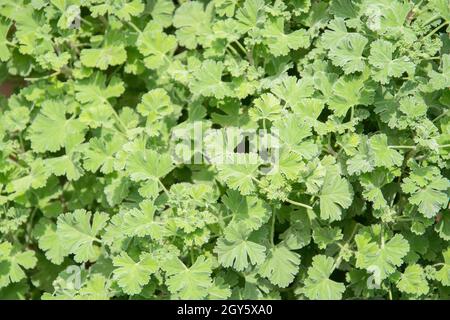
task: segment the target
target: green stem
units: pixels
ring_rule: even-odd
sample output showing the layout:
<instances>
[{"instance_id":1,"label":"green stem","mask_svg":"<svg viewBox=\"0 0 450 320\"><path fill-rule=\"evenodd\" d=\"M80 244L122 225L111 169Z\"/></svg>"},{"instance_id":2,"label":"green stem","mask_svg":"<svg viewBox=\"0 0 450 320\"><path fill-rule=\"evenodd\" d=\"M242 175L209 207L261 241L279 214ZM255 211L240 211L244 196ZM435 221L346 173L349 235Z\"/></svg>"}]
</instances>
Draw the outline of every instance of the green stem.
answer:
<instances>
[{"instance_id":1,"label":"green stem","mask_svg":"<svg viewBox=\"0 0 450 320\"><path fill-rule=\"evenodd\" d=\"M447 115L450 110L450 109L442 113L434 119L432 121L433 123L440 119L446 115Z\"/></svg>"},{"instance_id":2,"label":"green stem","mask_svg":"<svg viewBox=\"0 0 450 320\"><path fill-rule=\"evenodd\" d=\"M90 26L92 26L92 23L84 18L82 17L79 19L84 23Z\"/></svg>"},{"instance_id":3,"label":"green stem","mask_svg":"<svg viewBox=\"0 0 450 320\"><path fill-rule=\"evenodd\" d=\"M273 209L272 219L271 226L271 231L270 238L272 247L276 246L274 244L274 237L275 225L276 215L276 211L274 207Z\"/></svg>"},{"instance_id":4,"label":"green stem","mask_svg":"<svg viewBox=\"0 0 450 320\"><path fill-rule=\"evenodd\" d=\"M353 239L358 229L359 226L356 222L355 224L350 235L346 241L345 241L344 245L340 246L341 250L340 248L339 253L336 259L335 258L335 263L333 264L332 271L334 271L340 264L343 258L343 251L342 249L347 247L348 245Z\"/></svg>"},{"instance_id":5,"label":"green stem","mask_svg":"<svg viewBox=\"0 0 450 320\"><path fill-rule=\"evenodd\" d=\"M127 135L113 127L109 128L107 127L102 127L102 130L105 130L116 133L124 137L124 138L128 138Z\"/></svg>"},{"instance_id":6,"label":"green stem","mask_svg":"<svg viewBox=\"0 0 450 320\"><path fill-rule=\"evenodd\" d=\"M61 71L57 71L53 73L52 74L40 77L30 78L26 78L23 80L30 81L34 81L46 79L53 77L54 76L56 76L61 73L59 72Z\"/></svg>"},{"instance_id":7,"label":"green stem","mask_svg":"<svg viewBox=\"0 0 450 320\"><path fill-rule=\"evenodd\" d=\"M295 201L288 199L285 200L285 201L291 204L305 208L310 209L312 210L313 208L311 206Z\"/></svg>"},{"instance_id":8,"label":"green stem","mask_svg":"<svg viewBox=\"0 0 450 320\"><path fill-rule=\"evenodd\" d=\"M25 153L25 148L23 140L21 133L19 133L18 136L19 141L22 153Z\"/></svg>"},{"instance_id":9,"label":"green stem","mask_svg":"<svg viewBox=\"0 0 450 320\"><path fill-rule=\"evenodd\" d=\"M431 23L432 22L438 19L439 17L440 19L440 14L439 16L438 14L433 16L425 22L422 26L424 27Z\"/></svg>"},{"instance_id":10,"label":"green stem","mask_svg":"<svg viewBox=\"0 0 450 320\"><path fill-rule=\"evenodd\" d=\"M133 22L129 21L125 22L137 32L137 33L142 34L142 32Z\"/></svg>"},{"instance_id":11,"label":"green stem","mask_svg":"<svg viewBox=\"0 0 450 320\"><path fill-rule=\"evenodd\" d=\"M422 40L426 39L430 37L438 31L443 27L449 23L449 21L445 21L445 22L441 24L437 27L432 30L432 31L422 38Z\"/></svg>"},{"instance_id":12,"label":"green stem","mask_svg":"<svg viewBox=\"0 0 450 320\"><path fill-rule=\"evenodd\" d=\"M396 222L410 222L415 220L411 218L405 218L401 216L395 219Z\"/></svg>"},{"instance_id":13,"label":"green stem","mask_svg":"<svg viewBox=\"0 0 450 320\"><path fill-rule=\"evenodd\" d=\"M240 55L236 50L231 44L232 43L228 44L227 48L225 49L228 49L230 52L238 57L240 57Z\"/></svg>"},{"instance_id":14,"label":"green stem","mask_svg":"<svg viewBox=\"0 0 450 320\"><path fill-rule=\"evenodd\" d=\"M411 146L401 145L395 146L395 145L393 146L389 146L389 148L394 149L416 149L416 146Z\"/></svg>"},{"instance_id":15,"label":"green stem","mask_svg":"<svg viewBox=\"0 0 450 320\"><path fill-rule=\"evenodd\" d=\"M171 199L170 194L168 190L164 185L160 179L157 179L158 182L162 188L165 194L166 194L169 199Z\"/></svg>"},{"instance_id":16,"label":"green stem","mask_svg":"<svg viewBox=\"0 0 450 320\"><path fill-rule=\"evenodd\" d=\"M122 128L125 135L127 133L127 129L126 126L120 118L120 117L117 112L114 108L107 100L108 99L104 99L105 103L107 103L110 107L113 113L113 115Z\"/></svg>"},{"instance_id":17,"label":"green stem","mask_svg":"<svg viewBox=\"0 0 450 320\"><path fill-rule=\"evenodd\" d=\"M239 41L234 41L237 45L242 51L245 55L247 55L247 51L242 45Z\"/></svg>"},{"instance_id":18,"label":"green stem","mask_svg":"<svg viewBox=\"0 0 450 320\"><path fill-rule=\"evenodd\" d=\"M389 148L394 149L413 149L413 150L417 148L417 146L404 146L400 145L402 146L389 146ZM442 144L444 145L439 145L438 148L446 148L450 147L450 144Z\"/></svg>"},{"instance_id":19,"label":"green stem","mask_svg":"<svg viewBox=\"0 0 450 320\"><path fill-rule=\"evenodd\" d=\"M26 243L29 244L30 244L32 229L33 225L33 221L37 210L37 207L36 207L32 210L27 227L26 239Z\"/></svg>"},{"instance_id":20,"label":"green stem","mask_svg":"<svg viewBox=\"0 0 450 320\"><path fill-rule=\"evenodd\" d=\"M4 43L9 46L16 48L17 48L17 45L9 41L5 41Z\"/></svg>"}]
</instances>

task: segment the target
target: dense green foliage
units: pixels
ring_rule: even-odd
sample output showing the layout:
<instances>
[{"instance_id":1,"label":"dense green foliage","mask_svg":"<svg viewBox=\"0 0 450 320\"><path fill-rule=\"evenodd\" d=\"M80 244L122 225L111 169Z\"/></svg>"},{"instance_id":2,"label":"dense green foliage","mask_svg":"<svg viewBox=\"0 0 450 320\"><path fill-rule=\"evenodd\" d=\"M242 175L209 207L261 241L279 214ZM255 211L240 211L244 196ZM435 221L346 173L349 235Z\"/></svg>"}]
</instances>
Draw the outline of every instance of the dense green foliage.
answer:
<instances>
[{"instance_id":1,"label":"dense green foliage","mask_svg":"<svg viewBox=\"0 0 450 320\"><path fill-rule=\"evenodd\" d=\"M0 99L0 299L340 299L382 298L391 299L448 299L450 295L450 213L449 207L450 95L450 8L448 0L331 0L224 0L202 1L131 0L0 0L0 82L23 78L23 85L11 96ZM256 164L174 163L171 155L180 153L171 136L179 128L190 132L198 122L203 128L262 129L280 133L279 165L272 171L263 170L271 163L254 153L232 155L240 160L257 159Z\"/></svg>"}]
</instances>

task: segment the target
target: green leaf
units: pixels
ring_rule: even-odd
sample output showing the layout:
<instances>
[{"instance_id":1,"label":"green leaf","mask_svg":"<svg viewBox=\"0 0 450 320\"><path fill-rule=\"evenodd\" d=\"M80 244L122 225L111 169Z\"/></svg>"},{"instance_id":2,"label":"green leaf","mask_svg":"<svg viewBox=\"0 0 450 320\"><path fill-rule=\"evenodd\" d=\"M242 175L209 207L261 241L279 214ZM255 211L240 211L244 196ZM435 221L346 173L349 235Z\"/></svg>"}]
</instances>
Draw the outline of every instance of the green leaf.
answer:
<instances>
[{"instance_id":1,"label":"green leaf","mask_svg":"<svg viewBox=\"0 0 450 320\"><path fill-rule=\"evenodd\" d=\"M173 19L173 25L177 28L176 35L180 44L190 49L194 49L199 44L203 44L205 38L210 32L210 12L204 10L204 6L201 2L195 1L190 1L182 4L175 12Z\"/></svg>"},{"instance_id":2,"label":"green leaf","mask_svg":"<svg viewBox=\"0 0 450 320\"><path fill-rule=\"evenodd\" d=\"M329 106L337 116L345 116L350 108L360 105L370 105L373 101L374 95L372 87L366 83L366 76L364 75L353 75L343 76L335 82L332 88L332 95L329 99Z\"/></svg>"},{"instance_id":3,"label":"green leaf","mask_svg":"<svg viewBox=\"0 0 450 320\"><path fill-rule=\"evenodd\" d=\"M101 139L95 137L89 140L88 148L84 152L84 162L83 164L84 168L92 172L95 172L100 169L100 172L107 174L112 172L114 168L114 154L120 150L125 141L121 136L117 135L113 136L109 135Z\"/></svg>"},{"instance_id":4,"label":"green leaf","mask_svg":"<svg viewBox=\"0 0 450 320\"><path fill-rule=\"evenodd\" d=\"M280 102L275 96L269 93L270 94L264 94L259 98L254 100L254 107L250 109L249 114L251 119L255 121L262 120L266 120L275 121L281 117L281 113L282 109Z\"/></svg>"},{"instance_id":5,"label":"green leaf","mask_svg":"<svg viewBox=\"0 0 450 320\"><path fill-rule=\"evenodd\" d=\"M446 249L446 250L442 252L442 254L444 258L444 263L442 267L437 271L436 275L436 279L441 282L444 286L450 286L450 247Z\"/></svg>"},{"instance_id":6,"label":"green leaf","mask_svg":"<svg viewBox=\"0 0 450 320\"><path fill-rule=\"evenodd\" d=\"M61 176L66 175L68 180L77 180L82 176L83 172L80 162L79 163L80 155L77 153L72 153L58 157L52 158L47 160L47 165L50 170L50 172L57 176Z\"/></svg>"},{"instance_id":7,"label":"green leaf","mask_svg":"<svg viewBox=\"0 0 450 320\"><path fill-rule=\"evenodd\" d=\"M106 213L98 212L94 214L83 209L80 209L73 212L66 213L58 217L56 233L61 242L61 246L68 252L74 254L75 261L79 262L83 262L95 260L98 254L98 247L93 243L101 243L101 241L98 237L99 233L106 227L109 217Z\"/></svg>"},{"instance_id":8,"label":"green leaf","mask_svg":"<svg viewBox=\"0 0 450 320\"><path fill-rule=\"evenodd\" d=\"M348 181L340 176L338 170L333 167L329 167L323 181L323 185L319 193L320 203L320 219L334 221L342 219L342 209L346 209L351 205L353 198L353 191L351 186Z\"/></svg>"},{"instance_id":9,"label":"green leaf","mask_svg":"<svg viewBox=\"0 0 450 320\"><path fill-rule=\"evenodd\" d=\"M50 151L54 152L59 150L60 148L75 144L80 143L84 140L84 125L77 120L72 118L68 119L66 117L67 110L64 101L48 100L43 103L41 111L35 119L30 127L29 136L33 150L40 152Z\"/></svg>"},{"instance_id":10,"label":"green leaf","mask_svg":"<svg viewBox=\"0 0 450 320\"><path fill-rule=\"evenodd\" d=\"M306 31L302 29L297 30L288 34L285 33L284 28L284 19L280 18L275 18L277 19L272 19L268 22L265 23L264 33L265 41L269 48L271 53L276 57L288 54L291 50L295 50L301 48L305 48L309 46L310 42L309 37Z\"/></svg>"},{"instance_id":11,"label":"green leaf","mask_svg":"<svg viewBox=\"0 0 450 320\"><path fill-rule=\"evenodd\" d=\"M230 87L228 83L222 81L222 77L224 69L224 66L222 62L217 62L210 60L205 60L197 70L193 74L194 80L190 84L190 88L195 95L210 97L215 97L221 99L227 96L231 96L232 94Z\"/></svg>"},{"instance_id":12,"label":"green leaf","mask_svg":"<svg viewBox=\"0 0 450 320\"><path fill-rule=\"evenodd\" d=\"M254 154L236 154L236 156L229 160L237 164L228 164L218 165L219 175L220 179L226 182L229 187L235 190L239 190L242 195L247 195L252 193L255 189L255 180L258 175L258 170L260 163L259 159L256 158Z\"/></svg>"},{"instance_id":13,"label":"green leaf","mask_svg":"<svg viewBox=\"0 0 450 320\"><path fill-rule=\"evenodd\" d=\"M439 90L444 89L450 87L450 54L446 54L442 56L442 72L437 72L433 70L430 70L429 74L428 74L430 78L430 83L429 83L433 90Z\"/></svg>"},{"instance_id":14,"label":"green leaf","mask_svg":"<svg viewBox=\"0 0 450 320\"><path fill-rule=\"evenodd\" d=\"M383 280L397 270L395 269L403 263L403 259L409 251L409 245L402 235L397 234L384 244L380 246L376 243L373 242L368 238L362 235L356 235L355 240L357 246L356 259L356 265L358 268L362 268L372 272L376 272L376 276L381 280Z\"/></svg>"},{"instance_id":15,"label":"green leaf","mask_svg":"<svg viewBox=\"0 0 450 320\"><path fill-rule=\"evenodd\" d=\"M7 211L5 208L0 212L0 233L7 234L18 230L20 226L26 222L28 218L29 212L27 209L10 207Z\"/></svg>"},{"instance_id":16,"label":"green leaf","mask_svg":"<svg viewBox=\"0 0 450 320\"><path fill-rule=\"evenodd\" d=\"M342 298L342 295L345 290L344 284L336 282L330 279L329 279L333 271L333 266L334 262L332 258L322 255L317 255L313 258L312 265L308 269L308 276L305 281L303 291L307 298L314 300L338 300Z\"/></svg>"},{"instance_id":17,"label":"green leaf","mask_svg":"<svg viewBox=\"0 0 450 320\"><path fill-rule=\"evenodd\" d=\"M314 92L313 83L313 79L308 77L308 78L297 79L297 77L289 76L285 78L284 77L283 81L272 89L273 93L279 98L285 101L291 108L296 107L300 103L301 103L303 98L307 98L311 96Z\"/></svg>"},{"instance_id":18,"label":"green leaf","mask_svg":"<svg viewBox=\"0 0 450 320\"><path fill-rule=\"evenodd\" d=\"M26 250L22 251L19 247L14 246L9 242L5 241L0 243L0 288L6 287L9 283L16 283L25 278L26 278L25 270L34 268L37 262L34 251L30 250Z\"/></svg>"},{"instance_id":19,"label":"green leaf","mask_svg":"<svg viewBox=\"0 0 450 320\"><path fill-rule=\"evenodd\" d=\"M401 291L409 294L418 295L423 295L428 293L429 287L425 275L423 268L419 264L408 265L397 284L397 286Z\"/></svg>"},{"instance_id":20,"label":"green leaf","mask_svg":"<svg viewBox=\"0 0 450 320\"><path fill-rule=\"evenodd\" d=\"M56 225L50 220L46 218L41 218L37 224L34 229L35 234L39 237L38 244L39 244L39 248L45 251L45 256L53 263L58 265L62 263L65 257L70 253L60 240L56 231Z\"/></svg>"},{"instance_id":21,"label":"green leaf","mask_svg":"<svg viewBox=\"0 0 450 320\"><path fill-rule=\"evenodd\" d=\"M165 34L164 32L152 29L148 30L147 29L142 33L140 34L137 40L137 47L140 53L145 56L144 63L147 68L152 69L157 69L169 62L169 58L177 47L177 42L175 36Z\"/></svg>"},{"instance_id":22,"label":"green leaf","mask_svg":"<svg viewBox=\"0 0 450 320\"><path fill-rule=\"evenodd\" d=\"M144 9L144 4L139 0L117 0L112 2L110 1L102 3L97 4L93 4L90 8L93 16L96 17L101 15L105 15L107 13L112 14L123 20L128 21L131 19L131 16L138 16Z\"/></svg>"},{"instance_id":23,"label":"green leaf","mask_svg":"<svg viewBox=\"0 0 450 320\"><path fill-rule=\"evenodd\" d=\"M233 217L232 222L244 226L250 230L257 230L271 218L271 208L265 203L258 198L253 196L243 196L238 192L233 190L229 190L226 195L222 197L222 201L231 212Z\"/></svg>"},{"instance_id":24,"label":"green leaf","mask_svg":"<svg viewBox=\"0 0 450 320\"><path fill-rule=\"evenodd\" d=\"M298 254L294 252L289 250L286 246L282 245L278 245L268 251L267 257L264 263L260 266L258 271L260 275L267 278L274 284L279 286L283 288L288 286L293 280L298 271L298 267L300 263L300 258Z\"/></svg>"},{"instance_id":25,"label":"green leaf","mask_svg":"<svg viewBox=\"0 0 450 320\"><path fill-rule=\"evenodd\" d=\"M211 277L212 269L211 261L203 256L199 256L191 267L186 267L180 260L176 258L169 261L162 267L166 272L167 280L167 284L170 292L176 297L180 299L202 299L207 295L207 291L212 285Z\"/></svg>"},{"instance_id":26,"label":"green leaf","mask_svg":"<svg viewBox=\"0 0 450 320\"><path fill-rule=\"evenodd\" d=\"M97 68L101 70L106 70L110 66L114 66L122 64L126 61L127 57L127 53L123 44L119 37L120 35L110 30L105 36L105 42L101 48L89 49L82 49L80 56L80 60L83 65L87 67Z\"/></svg>"},{"instance_id":27,"label":"green leaf","mask_svg":"<svg viewBox=\"0 0 450 320\"><path fill-rule=\"evenodd\" d=\"M123 214L123 223L121 227L124 233L129 236L134 236L143 237L147 235L154 239L161 239L166 232L162 223L163 222L155 221L154 213L156 209L153 204L149 201L141 202L141 209L132 209Z\"/></svg>"},{"instance_id":28,"label":"green leaf","mask_svg":"<svg viewBox=\"0 0 450 320\"><path fill-rule=\"evenodd\" d=\"M264 0L245 0L242 6L237 10L236 15L236 19L238 22L238 31L241 33L245 33L254 29L264 22L265 18L264 8L265 6Z\"/></svg>"},{"instance_id":29,"label":"green leaf","mask_svg":"<svg viewBox=\"0 0 450 320\"><path fill-rule=\"evenodd\" d=\"M375 166L383 166L387 168L397 166L401 166L403 159L402 155L398 151L389 148L387 141L387 136L384 134L378 134L371 137L368 142L371 152L371 157L373 158Z\"/></svg>"},{"instance_id":30,"label":"green leaf","mask_svg":"<svg viewBox=\"0 0 450 320\"><path fill-rule=\"evenodd\" d=\"M435 227L435 231L439 233L439 236L443 239L447 241L450 241L450 214L448 211L444 211L441 218L439 222Z\"/></svg>"},{"instance_id":31,"label":"green leaf","mask_svg":"<svg viewBox=\"0 0 450 320\"><path fill-rule=\"evenodd\" d=\"M124 83L120 79L116 77L112 77L110 81L106 85L106 75L100 72L96 72L90 77L77 82L74 87L76 92L75 96L77 100L83 103L91 103L95 105L97 104L99 105L108 104L109 99L121 96L125 92Z\"/></svg>"},{"instance_id":32,"label":"green leaf","mask_svg":"<svg viewBox=\"0 0 450 320\"><path fill-rule=\"evenodd\" d=\"M158 88L150 91L142 96L142 101L137 107L138 112L144 116L147 116L150 121L154 121L163 117L170 114L173 110L172 104L170 98L165 90Z\"/></svg>"},{"instance_id":33,"label":"green leaf","mask_svg":"<svg viewBox=\"0 0 450 320\"><path fill-rule=\"evenodd\" d=\"M256 242L249 230L240 225L228 227L224 237L219 239L215 248L214 251L218 256L219 263L226 267L232 267L238 271L242 271L250 265L258 265L264 262L266 255L266 248L262 245Z\"/></svg>"},{"instance_id":34,"label":"green leaf","mask_svg":"<svg viewBox=\"0 0 450 320\"><path fill-rule=\"evenodd\" d=\"M131 295L138 294L142 291L142 287L149 282L150 276L158 270L158 265L154 258L148 253L143 253L141 254L138 262L134 261L127 253L121 251L120 255L113 258L113 264L115 268L113 273L113 277L117 282L124 292Z\"/></svg>"},{"instance_id":35,"label":"green leaf","mask_svg":"<svg viewBox=\"0 0 450 320\"><path fill-rule=\"evenodd\" d=\"M133 153L128 159L126 165L126 169L130 176L133 181L152 180L158 179L163 177L169 173L173 169L172 160L168 154L164 153L159 153L153 150L144 149L146 150L139 150Z\"/></svg>"},{"instance_id":36,"label":"green leaf","mask_svg":"<svg viewBox=\"0 0 450 320\"><path fill-rule=\"evenodd\" d=\"M293 153L302 158L311 159L315 157L319 152L318 146L308 138L312 135L311 126L300 116L295 115L286 119L281 119L273 124L277 130L278 129L277 133L279 138L288 151ZM295 172L296 176L299 168L298 165Z\"/></svg>"},{"instance_id":37,"label":"green leaf","mask_svg":"<svg viewBox=\"0 0 450 320\"><path fill-rule=\"evenodd\" d=\"M167 0L152 0L146 3L150 4L152 20L159 25L163 27L169 27L172 23L172 16L175 9L175 5L174 5L173 1Z\"/></svg>"},{"instance_id":38,"label":"green leaf","mask_svg":"<svg viewBox=\"0 0 450 320\"><path fill-rule=\"evenodd\" d=\"M11 24L7 22L2 20L0 20L0 61L1 61L5 62L9 60L11 56L10 52L8 48L8 44L7 35L10 28Z\"/></svg>"},{"instance_id":39,"label":"green leaf","mask_svg":"<svg viewBox=\"0 0 450 320\"><path fill-rule=\"evenodd\" d=\"M50 173L43 160L41 159L37 159L31 163L30 170L27 175L14 180L7 186L7 191L15 192L18 195L22 194L26 192L30 189L36 189L44 187L50 175Z\"/></svg>"},{"instance_id":40,"label":"green leaf","mask_svg":"<svg viewBox=\"0 0 450 320\"><path fill-rule=\"evenodd\" d=\"M414 73L415 66L413 62L411 62L409 58L404 56L397 58L393 59L394 50L395 50L394 46L391 42L383 40L375 40L371 45L369 60L370 64L376 68L373 76L375 80L383 84L387 84L390 78L397 78L401 76L404 72L408 73L409 75Z\"/></svg>"},{"instance_id":41,"label":"green leaf","mask_svg":"<svg viewBox=\"0 0 450 320\"><path fill-rule=\"evenodd\" d=\"M378 169L373 172L364 174L360 176L360 182L364 189L365 189L363 193L364 198L372 202L374 209L380 209L388 207L388 204L382 192L381 188L392 181L394 177L390 172L380 169Z\"/></svg>"},{"instance_id":42,"label":"green leaf","mask_svg":"<svg viewBox=\"0 0 450 320\"><path fill-rule=\"evenodd\" d=\"M329 55L333 63L337 66L342 67L346 75L347 74L364 71L365 66L364 58L362 55L365 47L368 42L367 38L357 33L353 34L348 34L348 35L331 48Z\"/></svg>"},{"instance_id":43,"label":"green leaf","mask_svg":"<svg viewBox=\"0 0 450 320\"><path fill-rule=\"evenodd\" d=\"M448 189L450 185L450 182L439 174L439 170L434 167L417 168L411 175L403 180L402 189L405 193L411 194L409 199L411 203L418 206L418 210L426 217L430 218L435 216L441 208L444 208L448 203Z\"/></svg>"},{"instance_id":44,"label":"green leaf","mask_svg":"<svg viewBox=\"0 0 450 320\"><path fill-rule=\"evenodd\" d=\"M315 243L317 244L320 249L325 249L327 246L336 242L343 239L343 234L341 229L337 227L326 227L328 226L321 227L321 226L317 224L313 224L313 231L312 235Z\"/></svg>"}]
</instances>

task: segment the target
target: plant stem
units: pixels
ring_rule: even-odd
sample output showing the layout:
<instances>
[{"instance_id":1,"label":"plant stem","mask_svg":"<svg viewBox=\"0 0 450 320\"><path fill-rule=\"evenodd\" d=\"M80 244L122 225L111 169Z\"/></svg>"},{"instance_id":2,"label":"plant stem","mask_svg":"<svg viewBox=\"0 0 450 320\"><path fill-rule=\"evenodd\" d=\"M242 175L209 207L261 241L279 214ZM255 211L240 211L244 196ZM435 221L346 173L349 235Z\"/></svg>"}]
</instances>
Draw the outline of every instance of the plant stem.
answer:
<instances>
[{"instance_id":1,"label":"plant stem","mask_svg":"<svg viewBox=\"0 0 450 320\"><path fill-rule=\"evenodd\" d=\"M431 23L432 22L438 19L439 17L440 19L440 15L435 15L433 16L425 22L422 26L424 27Z\"/></svg>"},{"instance_id":2,"label":"plant stem","mask_svg":"<svg viewBox=\"0 0 450 320\"><path fill-rule=\"evenodd\" d=\"M169 199L171 199L170 194L168 190L164 185L160 179L157 179L158 182L162 188L165 194L166 194Z\"/></svg>"},{"instance_id":3,"label":"plant stem","mask_svg":"<svg viewBox=\"0 0 450 320\"><path fill-rule=\"evenodd\" d=\"M440 119L446 115L447 115L450 109L448 110L447 110L439 115L434 119L432 121L433 123Z\"/></svg>"},{"instance_id":4,"label":"plant stem","mask_svg":"<svg viewBox=\"0 0 450 320\"><path fill-rule=\"evenodd\" d=\"M274 244L274 233L275 225L276 215L276 211L274 207L273 209L272 219L271 226L271 233L270 238L272 247L276 246Z\"/></svg>"},{"instance_id":5,"label":"plant stem","mask_svg":"<svg viewBox=\"0 0 450 320\"><path fill-rule=\"evenodd\" d=\"M120 118L120 117L117 112L111 104L105 98L104 100L110 107L112 111L115 118L120 125L124 131L123 131L126 136L127 130L126 126L123 122Z\"/></svg>"},{"instance_id":6,"label":"plant stem","mask_svg":"<svg viewBox=\"0 0 450 320\"><path fill-rule=\"evenodd\" d=\"M236 50L231 44L231 42L227 47L226 49L229 49L231 53L237 56L238 57L240 57L240 55Z\"/></svg>"},{"instance_id":7,"label":"plant stem","mask_svg":"<svg viewBox=\"0 0 450 320\"><path fill-rule=\"evenodd\" d=\"M449 23L449 21L445 21L445 22L441 24L434 29L432 31L422 38L422 40L426 39L430 37L438 31L443 27Z\"/></svg>"},{"instance_id":8,"label":"plant stem","mask_svg":"<svg viewBox=\"0 0 450 320\"><path fill-rule=\"evenodd\" d=\"M6 40L4 43L9 46L16 48L17 48L17 45L11 42Z\"/></svg>"},{"instance_id":9,"label":"plant stem","mask_svg":"<svg viewBox=\"0 0 450 320\"><path fill-rule=\"evenodd\" d=\"M52 74L40 77L30 78L32 77L28 78L24 78L24 80L29 81L34 81L47 79L57 75L60 74L60 71L57 71L53 73Z\"/></svg>"},{"instance_id":10,"label":"plant stem","mask_svg":"<svg viewBox=\"0 0 450 320\"><path fill-rule=\"evenodd\" d=\"M391 284L389 284L388 297L389 300L393 300L393 298Z\"/></svg>"},{"instance_id":11,"label":"plant stem","mask_svg":"<svg viewBox=\"0 0 450 320\"><path fill-rule=\"evenodd\" d=\"M131 21L127 21L127 24L134 29L137 33L142 34L142 31L132 22Z\"/></svg>"},{"instance_id":12,"label":"plant stem","mask_svg":"<svg viewBox=\"0 0 450 320\"><path fill-rule=\"evenodd\" d=\"M31 233L33 225L33 221L37 210L37 207L36 207L32 210L27 227L26 238L26 243L29 244L30 244L31 237Z\"/></svg>"},{"instance_id":13,"label":"plant stem","mask_svg":"<svg viewBox=\"0 0 450 320\"><path fill-rule=\"evenodd\" d=\"M401 145L395 146L395 145L393 146L389 146L389 148L394 149L416 149L416 146L411 146Z\"/></svg>"},{"instance_id":14,"label":"plant stem","mask_svg":"<svg viewBox=\"0 0 450 320\"><path fill-rule=\"evenodd\" d=\"M234 41L237 45L242 51L243 53L247 55L247 51L239 41Z\"/></svg>"},{"instance_id":15,"label":"plant stem","mask_svg":"<svg viewBox=\"0 0 450 320\"><path fill-rule=\"evenodd\" d=\"M347 247L347 245L351 242L355 235L358 229L359 226L356 222L355 224L350 235L346 241L345 241L344 245L340 246L341 250L340 248L339 253L336 259L335 258L335 263L333 264L332 271L334 271L340 264L343 258L343 251L342 249Z\"/></svg>"},{"instance_id":16,"label":"plant stem","mask_svg":"<svg viewBox=\"0 0 450 320\"><path fill-rule=\"evenodd\" d=\"M312 210L313 208L311 206L295 201L288 199L285 200L285 201L291 204L305 208L310 209Z\"/></svg>"}]
</instances>

